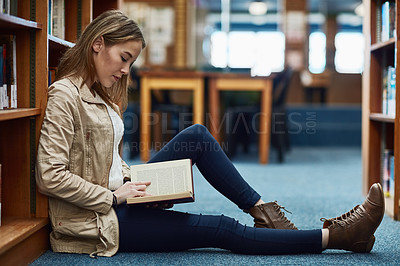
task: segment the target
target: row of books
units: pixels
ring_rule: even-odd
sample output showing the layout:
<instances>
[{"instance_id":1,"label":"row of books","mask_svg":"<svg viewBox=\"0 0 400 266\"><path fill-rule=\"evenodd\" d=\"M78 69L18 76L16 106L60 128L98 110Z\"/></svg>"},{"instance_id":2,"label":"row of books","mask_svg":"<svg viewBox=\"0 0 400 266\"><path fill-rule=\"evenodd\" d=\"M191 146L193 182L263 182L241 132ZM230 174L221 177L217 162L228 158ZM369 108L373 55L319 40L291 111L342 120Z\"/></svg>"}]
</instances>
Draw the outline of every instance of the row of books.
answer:
<instances>
[{"instance_id":1,"label":"row of books","mask_svg":"<svg viewBox=\"0 0 400 266\"><path fill-rule=\"evenodd\" d=\"M383 190L386 197L393 197L394 195L394 185L395 187L394 180L394 155L393 150L389 149L385 149L383 156L383 169L382 178Z\"/></svg>"},{"instance_id":2,"label":"row of books","mask_svg":"<svg viewBox=\"0 0 400 266\"><path fill-rule=\"evenodd\" d=\"M61 39L65 39L65 1L63 0L49 0L49 6L48 13L49 11L48 20L48 34L52 35Z\"/></svg>"},{"instance_id":3,"label":"row of books","mask_svg":"<svg viewBox=\"0 0 400 266\"><path fill-rule=\"evenodd\" d=\"M382 5L381 12L381 32L380 37L381 35L381 41L386 41L390 39L391 38L396 36L395 31L395 25L396 13L395 8L396 10L396 5L394 0L389 0L391 1L384 1Z\"/></svg>"},{"instance_id":4,"label":"row of books","mask_svg":"<svg viewBox=\"0 0 400 266\"><path fill-rule=\"evenodd\" d=\"M383 69L382 82L382 113L391 117L395 117L396 109L396 68L391 66L387 66L389 67Z\"/></svg>"},{"instance_id":5,"label":"row of books","mask_svg":"<svg viewBox=\"0 0 400 266\"><path fill-rule=\"evenodd\" d=\"M13 108L17 108L17 79L16 56L16 35L0 35L0 110L4 109Z\"/></svg>"},{"instance_id":6,"label":"row of books","mask_svg":"<svg viewBox=\"0 0 400 266\"><path fill-rule=\"evenodd\" d=\"M18 0L0 0L0 13L12 15L16 16L17 14L17 10Z\"/></svg>"}]
</instances>

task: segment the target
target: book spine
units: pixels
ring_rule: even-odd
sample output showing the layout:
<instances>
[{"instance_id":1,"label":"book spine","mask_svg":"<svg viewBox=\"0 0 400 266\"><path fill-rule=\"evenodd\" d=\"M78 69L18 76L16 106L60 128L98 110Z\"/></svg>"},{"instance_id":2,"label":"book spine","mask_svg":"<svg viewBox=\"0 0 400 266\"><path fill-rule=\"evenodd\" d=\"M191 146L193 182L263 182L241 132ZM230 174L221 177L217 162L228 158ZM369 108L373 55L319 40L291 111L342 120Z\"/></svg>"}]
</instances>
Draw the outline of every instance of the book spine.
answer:
<instances>
[{"instance_id":1,"label":"book spine","mask_svg":"<svg viewBox=\"0 0 400 266\"><path fill-rule=\"evenodd\" d=\"M387 108L387 112L388 116L395 117L396 109L396 69L393 67L389 66L388 68L387 87L388 91Z\"/></svg>"},{"instance_id":2,"label":"book spine","mask_svg":"<svg viewBox=\"0 0 400 266\"><path fill-rule=\"evenodd\" d=\"M52 26L53 35L61 39L65 39L65 17L64 0L53 0L52 6L53 14L53 28Z\"/></svg>"},{"instance_id":3,"label":"book spine","mask_svg":"<svg viewBox=\"0 0 400 266\"><path fill-rule=\"evenodd\" d=\"M0 225L1 227L2 211L2 166L0 163Z\"/></svg>"},{"instance_id":4,"label":"book spine","mask_svg":"<svg viewBox=\"0 0 400 266\"><path fill-rule=\"evenodd\" d=\"M3 56L3 45L0 44L0 86L4 85L3 84L4 74L5 74L3 70L4 62L2 54Z\"/></svg>"},{"instance_id":5,"label":"book spine","mask_svg":"<svg viewBox=\"0 0 400 266\"><path fill-rule=\"evenodd\" d=\"M11 4L10 0L0 0L0 12L6 14L10 14ZM14 0L16 1L18 0Z\"/></svg>"},{"instance_id":6,"label":"book spine","mask_svg":"<svg viewBox=\"0 0 400 266\"><path fill-rule=\"evenodd\" d=\"M389 195L390 197L394 197L394 190L395 186L394 175L395 174L394 169L394 157L393 152L392 152L389 159L390 179L389 177Z\"/></svg>"},{"instance_id":7,"label":"book spine","mask_svg":"<svg viewBox=\"0 0 400 266\"><path fill-rule=\"evenodd\" d=\"M7 81L6 82L7 70L6 64L7 60L7 48L6 44L3 44L3 51L2 55L3 67L2 65L3 76L2 85L4 85Z\"/></svg>"},{"instance_id":8,"label":"book spine","mask_svg":"<svg viewBox=\"0 0 400 266\"><path fill-rule=\"evenodd\" d=\"M382 73L382 113L383 115L387 115L388 105L388 70L387 68L383 68Z\"/></svg>"},{"instance_id":9,"label":"book spine","mask_svg":"<svg viewBox=\"0 0 400 266\"><path fill-rule=\"evenodd\" d=\"M7 91L7 86L8 88L7 84L3 84L3 109L7 109L9 106L9 104L7 103L9 103Z\"/></svg>"},{"instance_id":10,"label":"book spine","mask_svg":"<svg viewBox=\"0 0 400 266\"><path fill-rule=\"evenodd\" d=\"M1 104L1 109L10 108L17 108L16 89L17 91L17 61L16 55L17 51L16 46L16 35L0 35L0 44L1 48L0 59L0 85L2 93L0 98Z\"/></svg>"},{"instance_id":11,"label":"book spine","mask_svg":"<svg viewBox=\"0 0 400 266\"><path fill-rule=\"evenodd\" d=\"M383 157L383 163L382 182L384 194L387 197L391 196L390 195L389 189L390 191L390 150L386 149L384 152Z\"/></svg>"},{"instance_id":12,"label":"book spine","mask_svg":"<svg viewBox=\"0 0 400 266\"><path fill-rule=\"evenodd\" d=\"M382 22L381 39L383 41L385 41L389 39L389 1L387 1L382 4L381 18Z\"/></svg>"},{"instance_id":13,"label":"book spine","mask_svg":"<svg viewBox=\"0 0 400 266\"><path fill-rule=\"evenodd\" d=\"M377 3L376 14L376 30L375 28L376 34L376 43L382 42L381 41L382 23L382 16L381 5L379 5L380 1Z\"/></svg>"},{"instance_id":14,"label":"book spine","mask_svg":"<svg viewBox=\"0 0 400 266\"><path fill-rule=\"evenodd\" d=\"M53 0L49 0L48 3L49 3L48 6L48 34L53 35L52 26L53 28Z\"/></svg>"},{"instance_id":15,"label":"book spine","mask_svg":"<svg viewBox=\"0 0 400 266\"><path fill-rule=\"evenodd\" d=\"M391 1L389 2L388 19L389 19L388 26L388 32L389 38L396 37L395 21L396 19L396 6L395 2Z\"/></svg>"},{"instance_id":16,"label":"book spine","mask_svg":"<svg viewBox=\"0 0 400 266\"><path fill-rule=\"evenodd\" d=\"M18 16L18 0L11 0L10 3L10 15L17 16Z\"/></svg>"},{"instance_id":17,"label":"book spine","mask_svg":"<svg viewBox=\"0 0 400 266\"><path fill-rule=\"evenodd\" d=\"M49 67L48 80L48 86L50 86L55 80L57 69L56 67Z\"/></svg>"},{"instance_id":18,"label":"book spine","mask_svg":"<svg viewBox=\"0 0 400 266\"><path fill-rule=\"evenodd\" d=\"M16 46L16 37L14 34L12 37L12 47L13 45L12 54L12 74L11 93L11 105L10 103L11 108L17 108L17 64L16 55L17 51Z\"/></svg>"}]
</instances>

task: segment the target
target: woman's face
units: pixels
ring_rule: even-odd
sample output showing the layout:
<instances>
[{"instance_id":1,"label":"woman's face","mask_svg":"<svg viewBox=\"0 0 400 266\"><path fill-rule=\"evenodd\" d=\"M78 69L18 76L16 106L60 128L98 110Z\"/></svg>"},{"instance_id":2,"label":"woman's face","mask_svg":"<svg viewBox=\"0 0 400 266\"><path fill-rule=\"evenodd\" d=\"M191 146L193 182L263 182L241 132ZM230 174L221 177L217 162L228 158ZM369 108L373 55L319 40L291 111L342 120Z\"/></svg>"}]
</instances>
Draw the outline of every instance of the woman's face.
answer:
<instances>
[{"instance_id":1,"label":"woman's face","mask_svg":"<svg viewBox=\"0 0 400 266\"><path fill-rule=\"evenodd\" d=\"M135 62L140 53L142 49L142 42L137 40L132 40L120 43L110 46L105 46L103 37L97 39L93 45L93 51L94 63L96 71L96 81L99 81L104 87L109 88L123 76L129 74L129 70L131 65Z\"/></svg>"}]
</instances>

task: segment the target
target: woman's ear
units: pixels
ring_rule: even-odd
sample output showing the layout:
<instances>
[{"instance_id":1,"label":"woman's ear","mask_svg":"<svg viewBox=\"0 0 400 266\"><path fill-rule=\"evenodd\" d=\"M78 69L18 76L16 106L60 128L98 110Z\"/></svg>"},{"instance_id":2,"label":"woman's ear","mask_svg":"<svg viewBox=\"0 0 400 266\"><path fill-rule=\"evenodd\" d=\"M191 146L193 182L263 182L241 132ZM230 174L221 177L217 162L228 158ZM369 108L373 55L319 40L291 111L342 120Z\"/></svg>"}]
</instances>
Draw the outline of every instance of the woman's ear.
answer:
<instances>
[{"instance_id":1,"label":"woman's ear","mask_svg":"<svg viewBox=\"0 0 400 266\"><path fill-rule=\"evenodd\" d=\"M102 36L98 37L94 42L92 48L94 52L99 52L103 46L104 44L104 40Z\"/></svg>"}]
</instances>

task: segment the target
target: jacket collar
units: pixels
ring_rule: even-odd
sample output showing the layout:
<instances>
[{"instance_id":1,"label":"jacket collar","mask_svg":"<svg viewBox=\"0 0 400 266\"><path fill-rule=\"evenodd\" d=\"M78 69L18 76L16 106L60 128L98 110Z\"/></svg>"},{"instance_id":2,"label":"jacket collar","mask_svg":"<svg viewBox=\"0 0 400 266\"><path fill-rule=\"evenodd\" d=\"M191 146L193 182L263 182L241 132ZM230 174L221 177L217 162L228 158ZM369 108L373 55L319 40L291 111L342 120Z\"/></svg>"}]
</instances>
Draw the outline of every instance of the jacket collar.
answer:
<instances>
[{"instance_id":1,"label":"jacket collar","mask_svg":"<svg viewBox=\"0 0 400 266\"><path fill-rule=\"evenodd\" d=\"M103 103L94 97L89 88L83 81L82 77L78 76L80 77L70 77L68 78L71 82L77 89L82 99L83 100L90 103Z\"/></svg>"},{"instance_id":2,"label":"jacket collar","mask_svg":"<svg viewBox=\"0 0 400 266\"><path fill-rule=\"evenodd\" d=\"M82 77L78 76L80 77L70 77L68 78L71 82L77 89L82 99L83 100L90 103L101 104L106 104L103 102L98 100L91 92L89 88L86 84L83 84L83 81ZM113 105L114 110L117 110L117 112L121 118L121 112L120 114L119 106L113 103L112 105Z\"/></svg>"}]
</instances>

